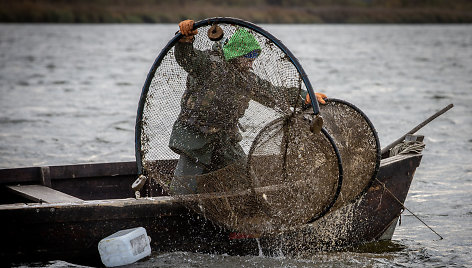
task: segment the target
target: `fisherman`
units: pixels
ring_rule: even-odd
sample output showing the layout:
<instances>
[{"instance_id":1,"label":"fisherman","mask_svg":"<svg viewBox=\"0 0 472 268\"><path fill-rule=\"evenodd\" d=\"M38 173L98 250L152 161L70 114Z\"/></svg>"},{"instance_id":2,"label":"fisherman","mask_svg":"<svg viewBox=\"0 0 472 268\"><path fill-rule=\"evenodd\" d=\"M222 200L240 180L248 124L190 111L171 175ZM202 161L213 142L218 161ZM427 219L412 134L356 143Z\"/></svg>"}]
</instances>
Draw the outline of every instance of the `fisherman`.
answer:
<instances>
[{"instance_id":1,"label":"fisherman","mask_svg":"<svg viewBox=\"0 0 472 268\"><path fill-rule=\"evenodd\" d=\"M293 106L297 101L305 99L306 104L310 103L309 95L305 92L299 95L297 89L291 90L275 86L251 72L253 62L261 52L261 46L253 35L246 28L240 28L225 42L216 42L212 50L206 51L195 49L193 45L194 37L198 32L194 27L194 20L185 20L179 23L180 32L183 36L175 46L175 56L178 63L188 74L186 84L187 88L181 99L181 111L173 126L169 143L169 147L180 156L170 187L171 194L190 194L198 192L196 176L218 170L234 163L243 163L247 158L239 143L242 139L238 126L239 119L244 115L251 99L269 107L282 106L287 103ZM315 93L319 103L324 103L325 94ZM274 92L284 92L278 100Z\"/></svg>"}]
</instances>

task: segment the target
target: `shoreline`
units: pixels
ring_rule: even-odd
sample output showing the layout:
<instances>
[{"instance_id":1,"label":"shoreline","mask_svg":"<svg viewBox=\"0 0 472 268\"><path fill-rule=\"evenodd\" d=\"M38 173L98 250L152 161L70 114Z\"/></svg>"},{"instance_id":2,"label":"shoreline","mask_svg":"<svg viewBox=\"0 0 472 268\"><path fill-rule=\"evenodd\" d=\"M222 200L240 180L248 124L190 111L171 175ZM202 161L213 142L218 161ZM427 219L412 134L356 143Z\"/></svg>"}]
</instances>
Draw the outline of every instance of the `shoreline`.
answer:
<instances>
[{"instance_id":1,"label":"shoreline","mask_svg":"<svg viewBox=\"0 0 472 268\"><path fill-rule=\"evenodd\" d=\"M223 3L213 4L211 2L182 0L177 3L167 0L156 1L142 0L129 1L125 0L107 0L95 1L85 0L81 1L51 0L36 1L32 0L19 0L14 2L0 1L0 23L176 23L187 18L198 20L214 17L235 17L256 23L285 24L311 24L315 23L344 24L407 24L472 23L472 3L460 0L452 4L443 3L434 5L410 4L406 6L389 4L393 0L385 0L381 2L362 0L351 0L353 4L347 5L335 4L343 1L325 1L319 0L313 2L323 2L318 4L308 3L302 3L296 0L276 1L253 0L254 4L250 5L251 1L241 0L231 0ZM377 4L366 5L369 1Z\"/></svg>"}]
</instances>

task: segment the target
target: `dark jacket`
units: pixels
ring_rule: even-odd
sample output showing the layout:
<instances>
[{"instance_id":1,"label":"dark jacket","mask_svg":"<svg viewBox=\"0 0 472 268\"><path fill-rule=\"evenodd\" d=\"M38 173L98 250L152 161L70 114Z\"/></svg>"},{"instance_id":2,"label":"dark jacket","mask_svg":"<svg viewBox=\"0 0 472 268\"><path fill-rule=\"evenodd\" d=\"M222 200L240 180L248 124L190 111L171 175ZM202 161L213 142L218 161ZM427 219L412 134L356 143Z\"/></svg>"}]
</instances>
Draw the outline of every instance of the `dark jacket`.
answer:
<instances>
[{"instance_id":1,"label":"dark jacket","mask_svg":"<svg viewBox=\"0 0 472 268\"><path fill-rule=\"evenodd\" d=\"M172 150L180 154L184 153L189 157L212 169L220 168L232 162L245 157L243 150L238 143L241 139L238 127L238 121L244 114L249 105L249 101L253 100L269 107L281 110L287 110L296 102L302 100L297 89L289 89L274 86L269 82L248 71L242 72L231 63L223 59L218 51L201 51L193 48L193 43L179 43L175 47L175 57L178 63L188 74L186 84L187 88L181 99L181 111L178 118L174 124L169 145ZM214 162L217 157L220 163L215 166Z\"/></svg>"}]
</instances>

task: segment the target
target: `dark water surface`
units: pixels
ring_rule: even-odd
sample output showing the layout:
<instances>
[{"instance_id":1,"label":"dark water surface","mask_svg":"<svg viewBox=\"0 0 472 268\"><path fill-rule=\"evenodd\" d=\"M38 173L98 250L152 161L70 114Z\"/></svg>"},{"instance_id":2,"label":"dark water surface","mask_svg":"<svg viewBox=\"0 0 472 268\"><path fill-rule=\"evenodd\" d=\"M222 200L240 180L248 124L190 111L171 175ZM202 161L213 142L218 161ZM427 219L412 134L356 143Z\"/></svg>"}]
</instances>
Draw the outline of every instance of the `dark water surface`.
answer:
<instances>
[{"instance_id":1,"label":"dark water surface","mask_svg":"<svg viewBox=\"0 0 472 268\"><path fill-rule=\"evenodd\" d=\"M425 136L426 147L422 163L417 170L406 202L407 206L445 238L441 240L406 211L402 216L402 225L397 227L392 243L386 248L397 248L392 250L373 248L361 251L314 253L312 258L303 260L289 259L282 256L241 256L211 255L182 252L154 255L149 259L133 266L146 267L327 267L351 266L356 267L471 267L472 225L472 25L293 25L266 25L262 26L281 40L298 58L315 88L331 97L347 100L363 110L371 120L376 128L383 146L395 140L430 115L450 103L454 103L454 108L418 132ZM174 25L0 25L0 168L134 160L134 125L139 96L148 71L157 55L178 28ZM44 266L51 267L63 267L69 264L58 261Z\"/></svg>"}]
</instances>

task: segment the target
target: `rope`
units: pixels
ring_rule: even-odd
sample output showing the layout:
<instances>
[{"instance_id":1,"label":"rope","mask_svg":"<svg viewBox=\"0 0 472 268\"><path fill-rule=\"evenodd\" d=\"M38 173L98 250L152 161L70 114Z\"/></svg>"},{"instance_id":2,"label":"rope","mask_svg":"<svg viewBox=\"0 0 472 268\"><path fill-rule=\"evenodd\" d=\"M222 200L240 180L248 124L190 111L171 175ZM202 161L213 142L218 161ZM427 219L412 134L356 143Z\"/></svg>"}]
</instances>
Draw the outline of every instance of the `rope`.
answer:
<instances>
[{"instance_id":1,"label":"rope","mask_svg":"<svg viewBox=\"0 0 472 268\"><path fill-rule=\"evenodd\" d=\"M420 154L423 150L425 148L425 144L423 142L417 141L405 141L397 145L390 150L390 157L397 155L410 154Z\"/></svg>"},{"instance_id":2,"label":"rope","mask_svg":"<svg viewBox=\"0 0 472 268\"><path fill-rule=\"evenodd\" d=\"M375 180L384 187L385 190L401 205L403 209L407 210L409 212L415 217L422 223L438 236L439 236L440 240L441 240L444 238L439 234L427 224L414 213L403 204L391 191L387 188L385 184L381 182L376 178Z\"/></svg>"}]
</instances>

